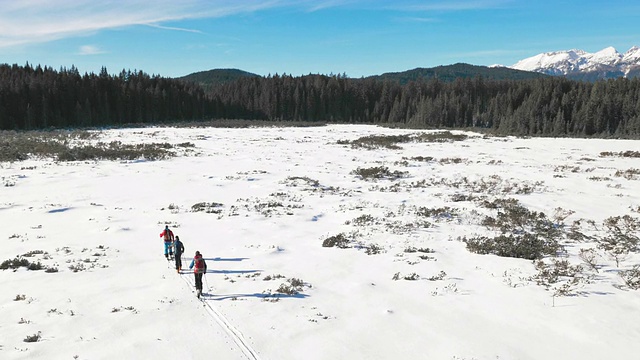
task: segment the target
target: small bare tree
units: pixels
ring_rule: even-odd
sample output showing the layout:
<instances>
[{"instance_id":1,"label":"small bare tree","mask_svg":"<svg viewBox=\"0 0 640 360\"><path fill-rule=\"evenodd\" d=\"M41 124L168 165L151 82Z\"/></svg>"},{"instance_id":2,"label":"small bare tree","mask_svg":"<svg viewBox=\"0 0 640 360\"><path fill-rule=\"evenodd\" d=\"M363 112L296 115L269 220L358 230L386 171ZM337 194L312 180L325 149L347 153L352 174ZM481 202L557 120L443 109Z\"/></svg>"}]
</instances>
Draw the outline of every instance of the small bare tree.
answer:
<instances>
[{"instance_id":1,"label":"small bare tree","mask_svg":"<svg viewBox=\"0 0 640 360\"><path fill-rule=\"evenodd\" d=\"M590 268L596 272L599 272L598 267L597 260L597 256L598 256L595 249L591 248L587 249L580 249L580 251L579 256L586 265Z\"/></svg>"}]
</instances>

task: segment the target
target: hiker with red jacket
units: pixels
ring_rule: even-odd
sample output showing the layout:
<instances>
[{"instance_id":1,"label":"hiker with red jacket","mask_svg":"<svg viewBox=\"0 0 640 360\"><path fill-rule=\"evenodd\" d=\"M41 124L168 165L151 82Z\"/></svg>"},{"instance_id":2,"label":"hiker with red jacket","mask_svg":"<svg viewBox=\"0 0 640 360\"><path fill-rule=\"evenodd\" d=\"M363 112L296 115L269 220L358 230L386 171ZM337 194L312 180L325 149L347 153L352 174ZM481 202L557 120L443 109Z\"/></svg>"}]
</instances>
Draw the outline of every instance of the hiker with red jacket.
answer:
<instances>
[{"instance_id":1,"label":"hiker with red jacket","mask_svg":"<svg viewBox=\"0 0 640 360\"><path fill-rule=\"evenodd\" d=\"M173 232L169 229L168 225L166 225L165 228L161 234L160 232L160 238L161 236L164 240L164 252L165 258L170 259L170 257L173 258L173 248L174 236Z\"/></svg>"},{"instance_id":2,"label":"hiker with red jacket","mask_svg":"<svg viewBox=\"0 0 640 360\"><path fill-rule=\"evenodd\" d=\"M196 250L195 256L191 263L189 267L191 269L195 267L194 271L195 281L195 285L197 293L197 297L200 298L202 291L203 286L202 283L202 279L204 274L207 270L207 266L205 261L200 252Z\"/></svg>"}]
</instances>

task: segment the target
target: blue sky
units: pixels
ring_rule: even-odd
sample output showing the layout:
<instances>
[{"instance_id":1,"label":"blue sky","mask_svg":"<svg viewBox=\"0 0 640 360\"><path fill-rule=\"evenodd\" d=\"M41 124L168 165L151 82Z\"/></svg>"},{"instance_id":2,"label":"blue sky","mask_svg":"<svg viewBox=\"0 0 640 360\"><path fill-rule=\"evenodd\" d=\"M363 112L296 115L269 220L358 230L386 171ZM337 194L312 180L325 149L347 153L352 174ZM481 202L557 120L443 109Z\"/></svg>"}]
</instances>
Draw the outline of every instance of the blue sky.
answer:
<instances>
[{"instance_id":1,"label":"blue sky","mask_svg":"<svg viewBox=\"0 0 640 360\"><path fill-rule=\"evenodd\" d=\"M464 62L479 65L511 65L521 59L548 51L578 49L594 52L613 45L621 53L640 43L640 2L625 0L598 1L594 0L388 0L268 0L264 1L240 0L0 0L0 63L43 65L55 68L75 66L82 72L99 72L103 65L112 75L124 69L171 77L217 68L236 68L262 75L287 73L293 75L342 73L356 77Z\"/></svg>"}]
</instances>

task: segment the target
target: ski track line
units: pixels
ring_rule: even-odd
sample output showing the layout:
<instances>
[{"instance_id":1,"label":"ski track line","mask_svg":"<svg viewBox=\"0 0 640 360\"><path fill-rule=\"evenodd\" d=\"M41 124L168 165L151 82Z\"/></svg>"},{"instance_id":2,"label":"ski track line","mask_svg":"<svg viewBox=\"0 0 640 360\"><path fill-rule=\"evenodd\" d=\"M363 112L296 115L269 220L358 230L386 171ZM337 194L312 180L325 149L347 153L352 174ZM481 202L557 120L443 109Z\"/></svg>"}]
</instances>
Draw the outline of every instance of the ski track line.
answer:
<instances>
[{"instance_id":1,"label":"ski track line","mask_svg":"<svg viewBox=\"0 0 640 360\"><path fill-rule=\"evenodd\" d=\"M205 306L205 308L209 314L223 329L233 340L248 359L258 360L260 359L255 350L247 342L241 332L232 325L225 316L218 311L215 307L208 303L206 299L200 299ZM191 289L192 285L191 282L181 272L180 277ZM175 270L175 267L170 269Z\"/></svg>"}]
</instances>

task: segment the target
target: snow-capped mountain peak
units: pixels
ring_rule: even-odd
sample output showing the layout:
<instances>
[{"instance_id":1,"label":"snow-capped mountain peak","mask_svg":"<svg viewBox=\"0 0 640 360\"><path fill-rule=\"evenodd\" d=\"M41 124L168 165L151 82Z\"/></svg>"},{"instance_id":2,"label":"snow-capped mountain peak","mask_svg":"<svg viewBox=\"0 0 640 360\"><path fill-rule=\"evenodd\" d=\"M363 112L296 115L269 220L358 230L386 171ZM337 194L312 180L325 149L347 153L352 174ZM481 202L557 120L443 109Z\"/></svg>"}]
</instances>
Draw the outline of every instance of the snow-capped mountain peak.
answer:
<instances>
[{"instance_id":1,"label":"snow-capped mountain peak","mask_svg":"<svg viewBox=\"0 0 640 360\"><path fill-rule=\"evenodd\" d=\"M628 62L632 62L637 64L640 63L640 47L636 46L634 46L626 52L623 56L623 61Z\"/></svg>"},{"instance_id":2,"label":"snow-capped mountain peak","mask_svg":"<svg viewBox=\"0 0 640 360\"><path fill-rule=\"evenodd\" d=\"M573 77L594 78L604 78L626 76L636 69L640 69L640 47L634 46L623 54L619 53L614 47L608 47L594 53L590 53L583 50L576 49L543 53L521 60L510 67L514 69L539 72L551 75L568 75Z\"/></svg>"},{"instance_id":3,"label":"snow-capped mountain peak","mask_svg":"<svg viewBox=\"0 0 640 360\"><path fill-rule=\"evenodd\" d=\"M622 59L622 55L613 47L608 47L595 53L584 56L589 59L592 64L603 64L612 65L618 62Z\"/></svg>"}]
</instances>

